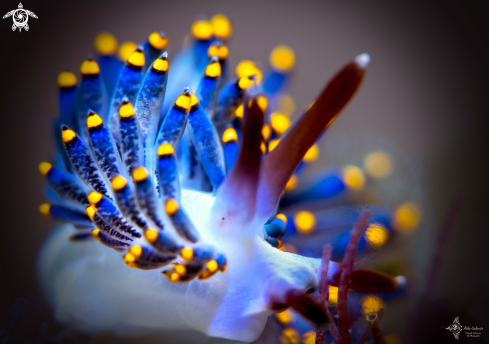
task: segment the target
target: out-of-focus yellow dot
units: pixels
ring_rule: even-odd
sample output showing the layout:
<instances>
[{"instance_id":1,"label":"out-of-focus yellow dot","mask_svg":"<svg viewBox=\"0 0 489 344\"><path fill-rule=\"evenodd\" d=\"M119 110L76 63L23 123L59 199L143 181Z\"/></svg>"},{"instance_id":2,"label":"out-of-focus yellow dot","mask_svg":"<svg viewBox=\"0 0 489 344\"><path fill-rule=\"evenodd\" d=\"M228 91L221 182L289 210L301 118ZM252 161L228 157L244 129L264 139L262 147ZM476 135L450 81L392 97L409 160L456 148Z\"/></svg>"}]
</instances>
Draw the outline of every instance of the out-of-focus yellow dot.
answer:
<instances>
[{"instance_id":1,"label":"out-of-focus yellow dot","mask_svg":"<svg viewBox=\"0 0 489 344\"><path fill-rule=\"evenodd\" d=\"M298 231L303 233L307 233L313 230L316 223L316 221L315 217L311 212L305 211L299 211L299 212L295 214L294 219L295 226Z\"/></svg>"},{"instance_id":2,"label":"out-of-focus yellow dot","mask_svg":"<svg viewBox=\"0 0 489 344\"><path fill-rule=\"evenodd\" d=\"M293 174L287 183L285 187L285 190L288 191L293 190L295 187L297 183L297 177L294 175Z\"/></svg>"},{"instance_id":3,"label":"out-of-focus yellow dot","mask_svg":"<svg viewBox=\"0 0 489 344\"><path fill-rule=\"evenodd\" d=\"M420 220L421 214L420 210L414 203L410 202L405 202L398 207L395 212L394 218L396 230L397 229L402 232L406 232L411 230L415 228L418 224Z\"/></svg>"},{"instance_id":4,"label":"out-of-focus yellow dot","mask_svg":"<svg viewBox=\"0 0 489 344\"><path fill-rule=\"evenodd\" d=\"M309 162L315 161L318 158L319 154L319 149L317 145L315 143L306 153L303 159L304 161Z\"/></svg>"},{"instance_id":5,"label":"out-of-focus yellow dot","mask_svg":"<svg viewBox=\"0 0 489 344\"><path fill-rule=\"evenodd\" d=\"M282 95L280 95L277 102L277 108L278 112L284 113L286 115L290 117L294 112L295 110L295 104L294 100L290 95L286 94Z\"/></svg>"},{"instance_id":6,"label":"out-of-focus yellow dot","mask_svg":"<svg viewBox=\"0 0 489 344\"><path fill-rule=\"evenodd\" d=\"M63 71L59 73L57 80L58 86L62 88L66 88L75 86L77 82L77 78L76 78L75 74L69 71Z\"/></svg>"},{"instance_id":7,"label":"out-of-focus yellow dot","mask_svg":"<svg viewBox=\"0 0 489 344\"><path fill-rule=\"evenodd\" d=\"M267 153L267 149L266 144L262 141L260 144L260 149L262 153L262 154L266 154Z\"/></svg>"},{"instance_id":8,"label":"out-of-focus yellow dot","mask_svg":"<svg viewBox=\"0 0 489 344\"><path fill-rule=\"evenodd\" d=\"M281 213L278 214L274 217L281 219L285 224L286 226L287 224L287 220L288 222L287 216Z\"/></svg>"},{"instance_id":9,"label":"out-of-focus yellow dot","mask_svg":"<svg viewBox=\"0 0 489 344\"><path fill-rule=\"evenodd\" d=\"M162 33L158 32L154 32L149 35L148 40L148 41L153 48L157 50L161 50L165 48L168 42L168 38Z\"/></svg>"},{"instance_id":10,"label":"out-of-focus yellow dot","mask_svg":"<svg viewBox=\"0 0 489 344\"><path fill-rule=\"evenodd\" d=\"M360 190L363 188L365 179L362 170L356 166L352 165L348 165L343 168L343 180L347 187L354 190Z\"/></svg>"},{"instance_id":11,"label":"out-of-focus yellow dot","mask_svg":"<svg viewBox=\"0 0 489 344\"><path fill-rule=\"evenodd\" d=\"M316 332L314 331L308 331L302 334L302 340L303 344L315 344L316 338Z\"/></svg>"},{"instance_id":12,"label":"out-of-focus yellow dot","mask_svg":"<svg viewBox=\"0 0 489 344\"><path fill-rule=\"evenodd\" d=\"M376 223L371 223L367 229L365 233L368 242L374 247L378 248L384 246L387 242L389 238L389 233L386 229L385 227L380 224Z\"/></svg>"},{"instance_id":13,"label":"out-of-focus yellow dot","mask_svg":"<svg viewBox=\"0 0 489 344\"><path fill-rule=\"evenodd\" d=\"M242 104L238 106L235 112L236 117L241 119L243 118L244 108L243 110L243 106Z\"/></svg>"},{"instance_id":14,"label":"out-of-focus yellow dot","mask_svg":"<svg viewBox=\"0 0 489 344\"><path fill-rule=\"evenodd\" d=\"M272 113L270 116L271 125L274 130L277 134L281 135L287 131L287 130L290 126L290 120L286 115L279 113Z\"/></svg>"},{"instance_id":15,"label":"out-of-focus yellow dot","mask_svg":"<svg viewBox=\"0 0 489 344\"><path fill-rule=\"evenodd\" d=\"M268 104L268 100L267 97L263 96L259 96L257 99L257 101L258 105L263 112L265 112L267 108Z\"/></svg>"},{"instance_id":16,"label":"out-of-focus yellow dot","mask_svg":"<svg viewBox=\"0 0 489 344\"><path fill-rule=\"evenodd\" d=\"M272 140L269 142L268 149L270 153L273 149L275 149L278 144L280 140L278 139L274 139L276 140Z\"/></svg>"},{"instance_id":17,"label":"out-of-focus yellow dot","mask_svg":"<svg viewBox=\"0 0 489 344\"><path fill-rule=\"evenodd\" d=\"M386 343L389 344L401 344L401 340L395 335L391 335L393 334L385 336Z\"/></svg>"},{"instance_id":18,"label":"out-of-focus yellow dot","mask_svg":"<svg viewBox=\"0 0 489 344\"><path fill-rule=\"evenodd\" d=\"M211 18L211 23L214 34L216 36L219 38L224 39L229 38L232 33L232 26L229 20L225 15L221 14L217 14Z\"/></svg>"},{"instance_id":19,"label":"out-of-focus yellow dot","mask_svg":"<svg viewBox=\"0 0 489 344\"><path fill-rule=\"evenodd\" d=\"M366 170L368 174L375 178L383 178L389 175L392 169L391 159L388 155L380 151L376 151L369 154L365 157L364 164Z\"/></svg>"},{"instance_id":20,"label":"out-of-focus yellow dot","mask_svg":"<svg viewBox=\"0 0 489 344\"><path fill-rule=\"evenodd\" d=\"M295 321L295 315L291 310L287 309L287 310L275 314L275 315L279 322L283 324L287 324L291 322Z\"/></svg>"},{"instance_id":21,"label":"out-of-focus yellow dot","mask_svg":"<svg viewBox=\"0 0 489 344\"><path fill-rule=\"evenodd\" d=\"M257 75L256 81L261 83L262 77L262 73L260 69L256 67L254 63L252 61L248 60L243 60L238 64L236 68L236 72L237 76L241 78L246 76Z\"/></svg>"},{"instance_id":22,"label":"out-of-focus yellow dot","mask_svg":"<svg viewBox=\"0 0 489 344\"><path fill-rule=\"evenodd\" d=\"M98 35L97 36L95 40L95 47L98 52L103 55L109 55L114 53L117 49L118 43L115 37L111 34L107 32L103 32Z\"/></svg>"},{"instance_id":23,"label":"out-of-focus yellow dot","mask_svg":"<svg viewBox=\"0 0 489 344\"><path fill-rule=\"evenodd\" d=\"M127 61L132 54L136 51L137 47L137 46L134 42L128 41L123 43L122 43L120 47L118 52L119 56L123 61Z\"/></svg>"},{"instance_id":24,"label":"out-of-focus yellow dot","mask_svg":"<svg viewBox=\"0 0 489 344\"><path fill-rule=\"evenodd\" d=\"M270 137L271 133L271 129L269 125L268 124L264 124L262 128L262 129L261 133L264 140L267 141Z\"/></svg>"},{"instance_id":25,"label":"out-of-focus yellow dot","mask_svg":"<svg viewBox=\"0 0 489 344\"><path fill-rule=\"evenodd\" d=\"M50 209L51 205L48 203L44 203L39 206L39 211L42 215L47 217L48 216L50 215Z\"/></svg>"},{"instance_id":26,"label":"out-of-focus yellow dot","mask_svg":"<svg viewBox=\"0 0 489 344\"><path fill-rule=\"evenodd\" d=\"M270 63L272 67L278 71L285 72L289 70L294 67L295 61L295 55L293 50L289 47L285 45L280 45L275 47L272 51L270 55Z\"/></svg>"},{"instance_id":27,"label":"out-of-focus yellow dot","mask_svg":"<svg viewBox=\"0 0 489 344\"><path fill-rule=\"evenodd\" d=\"M372 295L368 295L363 299L362 303L362 307L363 313L365 316L369 313L376 312L380 309L384 307L384 303L383 302L379 297Z\"/></svg>"},{"instance_id":28,"label":"out-of-focus yellow dot","mask_svg":"<svg viewBox=\"0 0 489 344\"><path fill-rule=\"evenodd\" d=\"M41 162L38 166L39 172L40 172L42 176L46 176L52 168L52 164L51 164L47 162Z\"/></svg>"},{"instance_id":29,"label":"out-of-focus yellow dot","mask_svg":"<svg viewBox=\"0 0 489 344\"><path fill-rule=\"evenodd\" d=\"M299 344L300 342L300 338L299 333L295 330L291 328L287 328L282 331L280 338L280 343L283 344Z\"/></svg>"},{"instance_id":30,"label":"out-of-focus yellow dot","mask_svg":"<svg viewBox=\"0 0 489 344\"><path fill-rule=\"evenodd\" d=\"M338 287L333 286L329 286L329 291L328 300L331 305L336 305L338 301Z\"/></svg>"},{"instance_id":31,"label":"out-of-focus yellow dot","mask_svg":"<svg viewBox=\"0 0 489 344\"><path fill-rule=\"evenodd\" d=\"M193 35L196 39L202 40L206 40L211 38L213 32L213 28L210 22L203 20L197 20L199 21L195 21L192 25L191 31Z\"/></svg>"},{"instance_id":32,"label":"out-of-focus yellow dot","mask_svg":"<svg viewBox=\"0 0 489 344\"><path fill-rule=\"evenodd\" d=\"M227 46L225 45L219 45L213 44L209 47L208 52L208 57L217 56L219 60L223 60L227 58L229 53L229 50Z\"/></svg>"}]
</instances>

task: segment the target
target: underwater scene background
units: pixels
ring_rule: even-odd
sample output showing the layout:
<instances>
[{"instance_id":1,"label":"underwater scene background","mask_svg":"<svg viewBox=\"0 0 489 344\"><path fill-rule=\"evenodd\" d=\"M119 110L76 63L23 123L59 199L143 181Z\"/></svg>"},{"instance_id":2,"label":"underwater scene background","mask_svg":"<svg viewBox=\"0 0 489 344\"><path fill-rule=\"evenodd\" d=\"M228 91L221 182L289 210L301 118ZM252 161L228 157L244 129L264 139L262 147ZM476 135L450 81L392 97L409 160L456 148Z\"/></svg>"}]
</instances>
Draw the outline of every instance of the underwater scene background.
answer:
<instances>
[{"instance_id":1,"label":"underwater scene background","mask_svg":"<svg viewBox=\"0 0 489 344\"><path fill-rule=\"evenodd\" d=\"M290 116L297 118L340 67L360 53L367 52L373 57L366 77L359 91L319 144L320 156L305 172L305 178L313 178L325 167L337 161L360 160L366 146L378 146L393 153L394 164L416 176L415 180L403 179L403 184L387 183L385 193L409 193L412 184L422 208L422 220L417 229L380 255L370 256L372 267L388 261L393 273L407 275L415 287L412 292L389 304L382 325L384 332L399 334L402 342L409 342L401 336L409 322L420 342L444 342L453 339L451 333L439 327L449 325L457 315L463 324L483 326L489 322L488 307L489 275L486 271L488 230L485 218L488 210L487 154L486 131L488 103L486 99L488 69L484 62L487 57L487 25L483 21L489 13L482 3L436 2L429 5L418 3L392 5L385 2L308 3L300 6L295 2L212 2L154 3L84 2L69 4L55 2L23 4L39 16L39 20L30 24L30 32L13 35L9 22L3 21L0 36L3 47L1 77L4 123L2 130L4 196L0 275L0 329L6 323L7 311L19 296L27 299L28 308L20 329L24 338L35 338L41 321L47 321L51 335L63 330L54 320L38 289L35 267L40 246L56 224L39 216L37 208L44 200L44 181L37 173L37 164L50 158L52 147L52 119L57 115L56 80L59 71L68 67L75 72L87 53L93 52L93 39L102 31L112 32L121 43L128 40L139 42L151 32L163 30L169 38L167 50L174 57L198 14L204 14L209 18L217 13L225 13L233 24L233 35L229 41L231 73L240 60L251 59L267 67L270 51L278 44L287 44L295 50L296 62L287 93L294 97L296 110ZM454 200L461 192L462 198L460 210L443 253L443 263L435 267L438 274L435 290L430 291L429 303L419 304L419 293L425 286L440 231ZM13 3L6 7L4 12L17 6ZM477 339L460 338L469 342Z\"/></svg>"}]
</instances>

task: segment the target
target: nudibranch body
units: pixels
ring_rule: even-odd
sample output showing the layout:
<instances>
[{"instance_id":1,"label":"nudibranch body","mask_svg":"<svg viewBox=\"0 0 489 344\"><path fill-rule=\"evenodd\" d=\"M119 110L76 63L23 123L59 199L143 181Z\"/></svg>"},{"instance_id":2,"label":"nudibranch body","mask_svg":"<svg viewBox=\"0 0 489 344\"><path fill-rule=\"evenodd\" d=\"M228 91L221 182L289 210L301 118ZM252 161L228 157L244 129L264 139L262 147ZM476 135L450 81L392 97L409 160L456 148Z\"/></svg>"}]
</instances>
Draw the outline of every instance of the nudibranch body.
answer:
<instances>
[{"instance_id":1,"label":"nudibranch body","mask_svg":"<svg viewBox=\"0 0 489 344\"><path fill-rule=\"evenodd\" d=\"M202 343L207 336L238 342L251 342L260 335L270 314L287 305L284 295L292 289L308 295L317 289L321 260L283 251L281 239L287 231L309 231L322 220L306 210L292 215L278 213L280 207L297 204L300 199L309 200L342 197L364 181L358 168L347 166L339 173L332 171L316 186L302 194L287 193L279 207L284 190L292 189L301 167L318 152L315 142L353 95L361 82L370 57L366 54L359 55L333 78L313 104L292 127L287 116L270 111L281 95L295 56L289 47L280 46L271 55L272 70L264 75L251 61L238 64L236 79L228 81L227 40L232 28L224 16L218 14L210 21L196 21L192 27L193 40L171 63L165 49L167 41L165 34L155 32L139 47L123 43L120 52L127 59L123 65L113 54L118 44L110 34L97 37L98 59L88 58L81 65L81 82L70 72L62 72L57 80L60 90L60 118L56 122L56 141L58 152L53 163L40 163L39 170L48 181L50 202L40 206L41 213L72 224L60 228L48 240L41 253L39 268L43 288L58 320L85 332L112 332L124 335L164 334L186 343ZM352 278L350 289L362 291L389 291L397 286L396 281L378 273L356 270ZM370 230L370 246L382 245L389 234L387 225L378 225ZM330 261L327 278L332 286L339 285L341 265ZM409 208L396 219L399 225L412 226L417 209ZM377 282L387 285L389 289L376 288Z\"/></svg>"}]
</instances>

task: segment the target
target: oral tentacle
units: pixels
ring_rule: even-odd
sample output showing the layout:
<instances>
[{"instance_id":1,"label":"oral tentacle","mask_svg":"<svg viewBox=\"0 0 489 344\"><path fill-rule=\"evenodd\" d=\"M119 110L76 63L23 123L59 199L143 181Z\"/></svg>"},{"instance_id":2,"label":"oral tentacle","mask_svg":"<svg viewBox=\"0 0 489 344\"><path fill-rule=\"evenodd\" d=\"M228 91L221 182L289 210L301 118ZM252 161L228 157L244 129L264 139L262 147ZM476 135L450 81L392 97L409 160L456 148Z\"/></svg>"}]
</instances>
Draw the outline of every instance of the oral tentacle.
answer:
<instances>
[{"instance_id":1,"label":"oral tentacle","mask_svg":"<svg viewBox=\"0 0 489 344\"><path fill-rule=\"evenodd\" d=\"M306 153L318 138L351 98L359 86L364 76L367 63L368 55L362 54L344 68L330 81L311 107L286 133L275 148L263 160L260 176L260 183L257 201L261 216L265 219L271 216L275 210L281 194L296 168Z\"/></svg>"}]
</instances>

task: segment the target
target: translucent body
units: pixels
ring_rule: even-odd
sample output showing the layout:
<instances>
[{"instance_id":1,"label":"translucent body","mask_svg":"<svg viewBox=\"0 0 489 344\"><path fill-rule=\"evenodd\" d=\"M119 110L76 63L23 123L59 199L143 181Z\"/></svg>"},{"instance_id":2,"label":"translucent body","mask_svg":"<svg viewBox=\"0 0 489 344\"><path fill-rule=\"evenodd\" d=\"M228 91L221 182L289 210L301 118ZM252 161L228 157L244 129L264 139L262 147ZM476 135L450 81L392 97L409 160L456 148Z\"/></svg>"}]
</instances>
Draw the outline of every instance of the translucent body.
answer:
<instances>
[{"instance_id":1,"label":"translucent body","mask_svg":"<svg viewBox=\"0 0 489 344\"><path fill-rule=\"evenodd\" d=\"M84 332L113 332L120 335L134 336L165 333L165 338L172 334L187 343L203 343L202 334L212 337L218 337L240 342L254 341L261 333L269 316L272 312L268 307L271 295L281 295L289 289L307 290L317 286L317 277L320 261L281 251L267 244L261 235L262 227L253 222L243 223L240 219L223 216L221 210L215 207L215 197L205 193L182 190L182 204L201 234L204 240L220 248L228 259L228 269L223 273L218 274L207 280L197 280L187 283L172 283L157 270L146 271L128 268L118 253L107 248L95 241L79 242L69 242L68 238L75 231L71 225L58 229L45 244L39 260L39 271L44 292L55 311L55 315L58 320ZM194 331L194 335L187 337L189 331ZM181 332L187 332L183 338Z\"/></svg>"}]
</instances>

